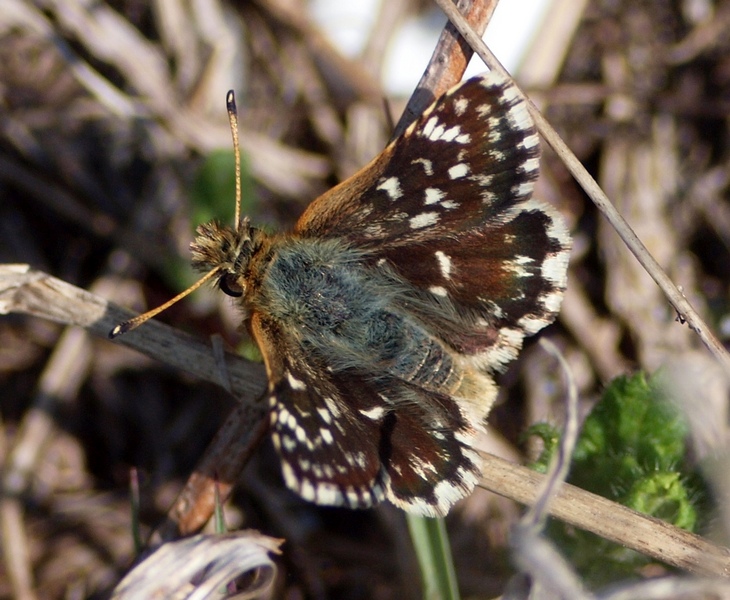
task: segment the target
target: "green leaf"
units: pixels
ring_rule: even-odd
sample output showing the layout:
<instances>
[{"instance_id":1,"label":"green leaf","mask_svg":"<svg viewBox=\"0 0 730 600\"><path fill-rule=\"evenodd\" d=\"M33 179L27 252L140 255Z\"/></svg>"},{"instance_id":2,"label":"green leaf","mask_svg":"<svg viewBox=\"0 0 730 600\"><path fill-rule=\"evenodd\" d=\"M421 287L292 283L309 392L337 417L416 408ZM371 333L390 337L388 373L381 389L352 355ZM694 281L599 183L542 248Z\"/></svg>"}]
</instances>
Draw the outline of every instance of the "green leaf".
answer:
<instances>
[{"instance_id":1,"label":"green leaf","mask_svg":"<svg viewBox=\"0 0 730 600\"><path fill-rule=\"evenodd\" d=\"M233 223L235 208L235 166L233 150L215 150L208 155L201 166L191 188L190 198L191 204L191 222L196 226L214 219L224 223ZM242 155L242 198L241 215L252 213L255 204L253 183L251 179L246 157Z\"/></svg>"}]
</instances>

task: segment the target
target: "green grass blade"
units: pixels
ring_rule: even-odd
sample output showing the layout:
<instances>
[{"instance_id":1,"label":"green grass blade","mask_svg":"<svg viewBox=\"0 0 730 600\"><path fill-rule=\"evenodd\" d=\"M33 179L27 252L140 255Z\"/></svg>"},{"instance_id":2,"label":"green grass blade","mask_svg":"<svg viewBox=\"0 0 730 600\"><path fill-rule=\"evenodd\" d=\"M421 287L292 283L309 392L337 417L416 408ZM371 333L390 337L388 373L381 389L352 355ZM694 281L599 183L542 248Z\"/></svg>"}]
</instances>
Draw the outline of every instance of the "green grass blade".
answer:
<instances>
[{"instance_id":1,"label":"green grass blade","mask_svg":"<svg viewBox=\"0 0 730 600\"><path fill-rule=\"evenodd\" d=\"M407 520L410 533L418 559L424 591L423 598L427 600L459 600L459 595L454 566L444 520L440 518L436 519L415 516L407 513Z\"/></svg>"}]
</instances>

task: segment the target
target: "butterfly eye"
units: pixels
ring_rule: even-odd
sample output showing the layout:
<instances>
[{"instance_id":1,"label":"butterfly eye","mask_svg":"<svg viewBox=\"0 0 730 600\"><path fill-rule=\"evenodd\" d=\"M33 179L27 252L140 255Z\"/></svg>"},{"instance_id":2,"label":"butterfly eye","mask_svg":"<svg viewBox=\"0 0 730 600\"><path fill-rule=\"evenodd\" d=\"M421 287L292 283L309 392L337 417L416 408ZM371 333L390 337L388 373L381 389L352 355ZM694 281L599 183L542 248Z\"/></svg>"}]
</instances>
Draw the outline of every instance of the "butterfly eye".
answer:
<instances>
[{"instance_id":1,"label":"butterfly eye","mask_svg":"<svg viewBox=\"0 0 730 600\"><path fill-rule=\"evenodd\" d=\"M232 273L225 273L220 279L218 283L219 287L223 293L232 297L241 297L243 294L243 288L239 283L237 277Z\"/></svg>"}]
</instances>

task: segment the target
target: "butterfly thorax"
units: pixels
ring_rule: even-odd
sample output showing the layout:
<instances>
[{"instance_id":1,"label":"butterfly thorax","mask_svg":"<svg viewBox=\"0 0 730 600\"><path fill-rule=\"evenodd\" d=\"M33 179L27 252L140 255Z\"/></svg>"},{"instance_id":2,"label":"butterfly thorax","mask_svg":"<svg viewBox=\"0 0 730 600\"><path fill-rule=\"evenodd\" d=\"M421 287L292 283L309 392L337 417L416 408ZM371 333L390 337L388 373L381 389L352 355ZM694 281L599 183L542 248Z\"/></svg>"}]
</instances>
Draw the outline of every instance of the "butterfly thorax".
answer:
<instances>
[{"instance_id":1,"label":"butterfly thorax","mask_svg":"<svg viewBox=\"0 0 730 600\"><path fill-rule=\"evenodd\" d=\"M425 388L453 390L458 386L462 376L448 349L406 311L413 290L404 286L385 269L373 265L365 252L354 249L341 239L319 239L288 237L278 243L273 243L271 259L267 265L256 296L251 299L251 308L262 312L278 320L290 334L297 337L297 342L335 372L353 369L374 373L387 373Z\"/></svg>"}]
</instances>

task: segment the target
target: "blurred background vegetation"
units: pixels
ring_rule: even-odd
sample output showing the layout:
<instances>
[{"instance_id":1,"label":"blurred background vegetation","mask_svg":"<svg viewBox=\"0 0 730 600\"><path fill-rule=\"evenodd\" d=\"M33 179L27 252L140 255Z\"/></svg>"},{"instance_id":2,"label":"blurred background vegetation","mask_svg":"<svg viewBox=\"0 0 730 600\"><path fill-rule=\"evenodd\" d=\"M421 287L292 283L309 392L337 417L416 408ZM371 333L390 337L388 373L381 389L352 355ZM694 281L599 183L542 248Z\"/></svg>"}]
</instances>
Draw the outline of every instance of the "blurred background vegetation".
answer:
<instances>
[{"instance_id":1,"label":"blurred background vegetation","mask_svg":"<svg viewBox=\"0 0 730 600\"><path fill-rule=\"evenodd\" d=\"M306 0L190 1L5 0L0 15L0 263L25 263L138 311L169 299L192 281L188 249L196 224L212 217L230 221L233 207L231 142L223 103L227 89L237 90L245 165L244 214L271 228L289 228L311 200L365 163L386 144L389 134L381 77L385 52L399 25L434 8L416 0L393 0L376 9L361 56L344 57L313 22ZM0 318L0 452L4 462L0 598L102 598L133 560L128 493L130 468L140 469L143 524L152 528L161 519L235 400L219 390L124 348L45 321L13 315ZM730 4L729 0L598 0L554 2L516 76L620 209L645 244L725 343L730 339ZM537 195L555 205L567 219L575 239L568 290L559 322L545 331L567 356L586 413L612 378L641 369L651 373L662 369L686 418L687 459L696 468L712 457L718 476L709 483L720 497L728 484L723 454L728 442L728 385L720 370L549 150L545 154ZM265 444L247 467L225 515L231 528L254 528L286 540L273 598L419 598L416 565L402 513L389 506L358 512L314 507L284 490L274 450ZM535 460L542 446L521 435L534 422L562 422L562 398L553 363L532 342L505 375L484 448L515 461ZM505 539L520 507L480 489L449 516L448 525L462 594L476 599L497 596L511 573ZM167 311L160 319L204 338L219 332L231 347L251 347L239 330L240 315L223 295L201 292ZM706 533L719 537L728 521L722 503ZM397 119L404 99L395 97L388 102Z\"/></svg>"}]
</instances>

